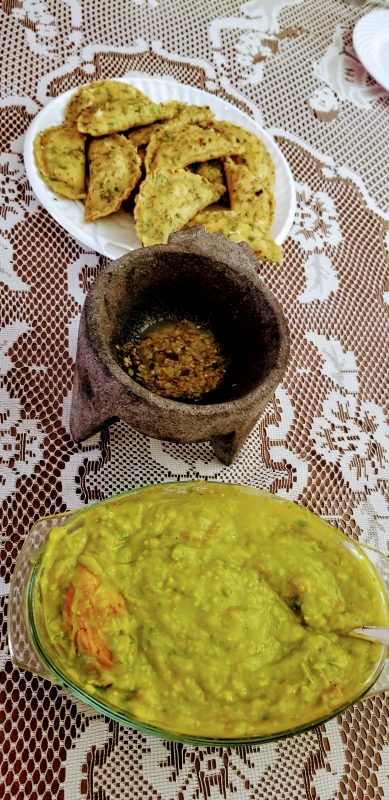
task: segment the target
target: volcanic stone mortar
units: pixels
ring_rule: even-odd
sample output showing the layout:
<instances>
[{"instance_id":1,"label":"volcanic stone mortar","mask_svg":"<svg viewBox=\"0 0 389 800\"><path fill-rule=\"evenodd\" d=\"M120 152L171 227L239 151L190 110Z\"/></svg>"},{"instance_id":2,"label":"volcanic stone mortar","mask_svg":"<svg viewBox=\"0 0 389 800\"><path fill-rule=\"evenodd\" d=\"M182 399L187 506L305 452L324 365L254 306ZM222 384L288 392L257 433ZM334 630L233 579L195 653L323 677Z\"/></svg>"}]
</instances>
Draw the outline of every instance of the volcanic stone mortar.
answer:
<instances>
[{"instance_id":1,"label":"volcanic stone mortar","mask_svg":"<svg viewBox=\"0 0 389 800\"><path fill-rule=\"evenodd\" d=\"M289 351L289 338L286 322L279 304L257 275L258 261L248 245L236 244L217 234L206 234L201 227L172 235L168 244L138 249L120 258L99 275L88 293L81 316L70 421L71 432L75 441L84 440L113 419L120 418L140 432L154 438L184 443L210 441L217 457L226 464L231 464L272 395L286 368ZM116 345L136 337L148 325L171 317L194 320L212 331L230 362L222 386L203 403L188 403L162 397L139 385L121 367Z\"/></svg>"}]
</instances>

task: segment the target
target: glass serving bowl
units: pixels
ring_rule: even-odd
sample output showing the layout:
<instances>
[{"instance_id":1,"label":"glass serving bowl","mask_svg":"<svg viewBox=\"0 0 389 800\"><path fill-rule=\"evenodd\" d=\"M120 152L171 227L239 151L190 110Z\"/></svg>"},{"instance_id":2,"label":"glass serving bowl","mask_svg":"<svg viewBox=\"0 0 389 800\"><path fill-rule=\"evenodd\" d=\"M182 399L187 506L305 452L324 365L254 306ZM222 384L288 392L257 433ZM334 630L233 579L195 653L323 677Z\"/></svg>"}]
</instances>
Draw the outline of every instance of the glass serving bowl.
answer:
<instances>
[{"instance_id":1,"label":"glass serving bowl","mask_svg":"<svg viewBox=\"0 0 389 800\"><path fill-rule=\"evenodd\" d=\"M363 697L371 696L389 687L389 678L387 664L388 647L379 648L379 656L362 692L319 718L282 730L263 735L237 736L229 738L200 735L188 735L150 725L132 715L113 706L85 690L82 685L69 678L56 657L45 644L40 636L36 608L37 579L42 552L53 528L84 512L84 510L43 518L35 523L25 541L17 560L11 582L8 621L8 632L11 657L14 665L30 671L63 687L74 697L90 706L93 710L127 726L148 734L185 743L229 746L268 742L295 734L327 721ZM253 494L274 499L274 509L279 503L294 506L291 502L254 488L232 484L218 484L210 482L177 482L158 485L159 495L169 496L169 501L174 502L175 494L200 489L205 497L208 486L223 486L225 491L230 486L244 495ZM389 587L389 570L387 560L383 554L369 546L357 544L338 530L341 545L367 556L374 566L383 607L388 609ZM149 486L127 492L93 505L104 504L155 488ZM311 513L304 509L304 514Z\"/></svg>"}]
</instances>

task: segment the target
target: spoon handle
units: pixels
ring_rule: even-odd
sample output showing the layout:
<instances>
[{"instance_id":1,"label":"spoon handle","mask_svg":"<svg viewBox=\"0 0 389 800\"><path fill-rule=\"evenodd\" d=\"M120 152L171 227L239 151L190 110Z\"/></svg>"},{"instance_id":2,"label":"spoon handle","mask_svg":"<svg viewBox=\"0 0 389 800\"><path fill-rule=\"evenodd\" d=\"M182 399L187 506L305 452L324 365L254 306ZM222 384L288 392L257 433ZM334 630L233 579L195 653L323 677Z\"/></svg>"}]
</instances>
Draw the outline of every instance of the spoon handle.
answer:
<instances>
[{"instance_id":1,"label":"spoon handle","mask_svg":"<svg viewBox=\"0 0 389 800\"><path fill-rule=\"evenodd\" d=\"M360 628L356 628L352 630L352 634L361 638L364 638L372 641L376 641L388 646L389 646L389 626L363 626Z\"/></svg>"}]
</instances>

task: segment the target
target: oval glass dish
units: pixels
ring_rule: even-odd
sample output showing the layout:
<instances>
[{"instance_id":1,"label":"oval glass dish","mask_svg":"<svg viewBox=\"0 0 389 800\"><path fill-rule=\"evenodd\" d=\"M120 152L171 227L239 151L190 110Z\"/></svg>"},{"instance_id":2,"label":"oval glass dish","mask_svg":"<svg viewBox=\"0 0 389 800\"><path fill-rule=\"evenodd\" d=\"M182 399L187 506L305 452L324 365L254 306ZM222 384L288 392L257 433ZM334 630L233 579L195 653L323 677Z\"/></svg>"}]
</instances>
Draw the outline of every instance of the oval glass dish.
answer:
<instances>
[{"instance_id":1,"label":"oval glass dish","mask_svg":"<svg viewBox=\"0 0 389 800\"><path fill-rule=\"evenodd\" d=\"M258 489L243 486L199 481L143 487L77 511L40 520L33 526L18 557L11 583L9 611L9 643L13 663L66 688L74 697L116 721L149 734L192 744L229 745L260 743L289 736L330 719L356 701L387 687L384 669L388 648L346 635L350 628L389 623L387 561L381 553L355 542L301 506Z\"/></svg>"}]
</instances>

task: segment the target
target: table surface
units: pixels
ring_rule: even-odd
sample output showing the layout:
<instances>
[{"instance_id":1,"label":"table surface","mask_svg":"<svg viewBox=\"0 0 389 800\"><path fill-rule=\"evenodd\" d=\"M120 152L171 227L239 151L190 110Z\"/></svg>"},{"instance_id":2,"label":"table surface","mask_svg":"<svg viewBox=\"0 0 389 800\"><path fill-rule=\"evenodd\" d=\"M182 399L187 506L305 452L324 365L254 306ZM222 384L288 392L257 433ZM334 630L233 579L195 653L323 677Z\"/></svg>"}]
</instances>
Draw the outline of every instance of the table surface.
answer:
<instances>
[{"instance_id":1,"label":"table surface","mask_svg":"<svg viewBox=\"0 0 389 800\"><path fill-rule=\"evenodd\" d=\"M386 5L355 0L252 0L246 3L218 0L2 0L3 55L1 117L1 267L1 391L0 437L3 558L0 594L4 613L13 563L31 524L40 516L74 508L125 489L156 481L202 477L262 486L305 505L354 537L385 550L389 531L385 486L388 469L385 306L388 302L388 151L387 146L388 94L364 71L353 50L352 31L357 20L371 9ZM23 136L32 118L53 96L92 79L122 76L130 73L164 76L204 89L237 105L272 132L290 165L296 182L297 210L281 266L263 265L260 276L279 299L291 329L291 353L288 371L234 466L227 468L215 461L208 443L183 446L147 439L120 422L79 446L70 439L68 421L78 322L87 289L106 260L80 246L52 220L33 195L23 167ZM5 799L74 800L232 798L278 800L388 797L385 699L383 694L359 703L329 723L295 737L261 747L209 748L183 746L146 737L96 715L48 682L12 667L3 623L0 665L4 668L4 753Z\"/></svg>"}]
</instances>

